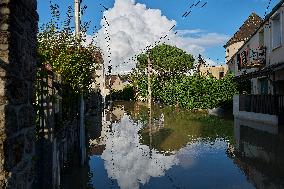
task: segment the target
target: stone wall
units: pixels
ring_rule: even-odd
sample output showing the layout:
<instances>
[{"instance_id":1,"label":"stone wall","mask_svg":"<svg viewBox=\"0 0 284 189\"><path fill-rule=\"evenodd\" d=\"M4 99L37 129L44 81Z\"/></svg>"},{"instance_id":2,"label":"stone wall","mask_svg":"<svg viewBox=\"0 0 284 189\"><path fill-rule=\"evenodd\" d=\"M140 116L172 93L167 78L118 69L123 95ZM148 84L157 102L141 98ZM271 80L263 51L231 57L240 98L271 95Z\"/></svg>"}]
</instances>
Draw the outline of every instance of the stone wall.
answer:
<instances>
[{"instance_id":1,"label":"stone wall","mask_svg":"<svg viewBox=\"0 0 284 189\"><path fill-rule=\"evenodd\" d=\"M38 16L36 12L36 0L0 0L0 90L0 188L16 188L22 189L31 188L35 177L34 165L35 153L34 141L35 125L34 121L35 115L33 106L34 98L34 79L36 68L36 40Z\"/></svg>"}]
</instances>

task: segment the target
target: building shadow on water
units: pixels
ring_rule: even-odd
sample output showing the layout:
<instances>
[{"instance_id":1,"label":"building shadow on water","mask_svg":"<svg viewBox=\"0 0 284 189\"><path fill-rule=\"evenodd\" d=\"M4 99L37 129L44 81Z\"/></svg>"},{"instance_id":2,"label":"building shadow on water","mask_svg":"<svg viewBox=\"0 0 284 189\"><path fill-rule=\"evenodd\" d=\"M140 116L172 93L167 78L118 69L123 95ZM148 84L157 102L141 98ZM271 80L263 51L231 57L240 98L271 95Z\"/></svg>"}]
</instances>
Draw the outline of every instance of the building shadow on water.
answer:
<instances>
[{"instance_id":1,"label":"building shadow on water","mask_svg":"<svg viewBox=\"0 0 284 189\"><path fill-rule=\"evenodd\" d=\"M279 188L284 188L284 136L283 132L279 132L275 126L264 125L260 123L245 121L236 119L234 128L235 134L236 144L228 148L229 155L233 160L234 162L246 176L249 182L253 184L256 188L260 189ZM229 151L234 152L230 153Z\"/></svg>"},{"instance_id":2,"label":"building shadow on water","mask_svg":"<svg viewBox=\"0 0 284 189\"><path fill-rule=\"evenodd\" d=\"M97 92L93 92L88 95L86 102L86 123L85 121L87 135L86 140L86 148L88 157L87 157L85 165L82 166L80 163L80 157L75 153L71 160L66 167L62 173L61 178L61 183L60 188L63 189L94 189L89 182L92 177L90 170L89 161L89 155L95 153L97 155L98 151L102 151L104 150L99 150L100 146L95 147L95 149L90 146L90 142L92 139L96 139L101 136L102 128L103 111L102 96Z\"/></svg>"},{"instance_id":3,"label":"building shadow on water","mask_svg":"<svg viewBox=\"0 0 284 189\"><path fill-rule=\"evenodd\" d=\"M91 174L90 176L90 168L88 164L87 162L84 166L83 166L79 163L80 161L79 157L75 157L71 163L70 161L70 166L66 169L65 170L62 175L61 189L93 189L92 185L89 182L92 176ZM88 163L89 159L87 159L87 161Z\"/></svg>"}]
</instances>

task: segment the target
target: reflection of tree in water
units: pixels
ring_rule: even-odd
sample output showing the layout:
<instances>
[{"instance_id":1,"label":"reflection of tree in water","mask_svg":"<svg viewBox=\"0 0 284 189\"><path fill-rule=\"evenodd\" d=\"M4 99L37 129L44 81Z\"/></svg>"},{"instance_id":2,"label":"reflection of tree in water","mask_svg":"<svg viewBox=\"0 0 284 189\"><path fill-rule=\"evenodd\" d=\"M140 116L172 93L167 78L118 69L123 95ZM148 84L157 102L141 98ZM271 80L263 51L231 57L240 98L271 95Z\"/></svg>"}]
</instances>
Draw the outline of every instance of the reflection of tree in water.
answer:
<instances>
[{"instance_id":1,"label":"reflection of tree in water","mask_svg":"<svg viewBox=\"0 0 284 189\"><path fill-rule=\"evenodd\" d=\"M104 160L104 166L107 171L108 177L116 180L120 188L139 188L139 186L148 183L151 177L166 177L170 180L167 170L171 169L175 164L183 167L188 168L194 165L199 157L205 154L214 154L216 150L219 151L227 148L227 144L226 139L233 135L233 129L231 121L224 121L217 118L213 118L201 113L195 113L184 110L176 111L168 107L162 108L154 105L152 115L152 125L148 127L148 110L146 105L135 103L128 103L125 105L121 102L114 105L110 112L112 114L119 115L115 111L122 108L124 112L122 116L110 116L109 124L112 129L105 133L104 142L105 149L100 157ZM152 139L150 143L150 135ZM116 120L111 119L112 117Z\"/></svg>"},{"instance_id":2,"label":"reflection of tree in water","mask_svg":"<svg viewBox=\"0 0 284 189\"><path fill-rule=\"evenodd\" d=\"M110 178L117 180L118 184L121 188L130 188L132 189L139 188L139 184L144 184L148 182L151 177L159 177L165 175L165 171L169 169L178 162L174 155L166 156L157 152L158 151L149 148L149 146L140 144L140 137L137 132L144 126L141 124L134 124L129 118L129 116L124 116L118 124L114 123L112 126L113 128L113 132L109 133L106 140L106 148L101 157L105 160L105 167L107 171Z\"/></svg>"},{"instance_id":3,"label":"reflection of tree in water","mask_svg":"<svg viewBox=\"0 0 284 189\"><path fill-rule=\"evenodd\" d=\"M149 130L143 130L138 133L142 136L141 137L140 142L143 144L150 146L151 144L151 147L159 151L159 152L163 152L166 150L162 148L161 149L161 144L164 140L170 136L173 131L173 130L165 128L166 129L162 129L156 132L152 133L152 140L150 145L150 141Z\"/></svg>"},{"instance_id":4,"label":"reflection of tree in water","mask_svg":"<svg viewBox=\"0 0 284 189\"><path fill-rule=\"evenodd\" d=\"M161 107L157 105L152 105L152 126L151 131L152 139L151 141L152 147L160 151L176 151L180 149L185 146L192 141L198 138L203 138L204 140L213 142L217 139L222 138L231 142L233 142L233 121L231 120L221 119L217 117L209 116L205 113L195 112L181 109L177 112L174 108L168 107ZM147 127L148 117L148 110L146 105L142 103L135 103L134 109L127 111L133 121L140 122L144 125L143 129L139 132L142 137L140 142L147 145L150 145L149 128ZM159 125L162 116L163 118L163 125L161 128Z\"/></svg>"}]
</instances>

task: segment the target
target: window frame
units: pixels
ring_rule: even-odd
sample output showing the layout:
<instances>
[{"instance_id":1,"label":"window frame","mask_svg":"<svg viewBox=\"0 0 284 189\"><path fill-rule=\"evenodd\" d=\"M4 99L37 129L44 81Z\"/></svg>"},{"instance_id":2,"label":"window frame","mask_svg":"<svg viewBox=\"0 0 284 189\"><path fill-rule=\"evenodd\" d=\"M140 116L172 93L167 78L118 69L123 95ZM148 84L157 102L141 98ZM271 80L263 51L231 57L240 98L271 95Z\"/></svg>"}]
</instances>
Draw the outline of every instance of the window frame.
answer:
<instances>
[{"instance_id":1,"label":"window frame","mask_svg":"<svg viewBox=\"0 0 284 189\"><path fill-rule=\"evenodd\" d=\"M281 16L282 18L281 14L282 16L281 12L278 12L274 14L271 18L271 40L272 50L274 50L282 46L283 42L282 29L282 20ZM279 44L275 45L275 41L274 40L275 36L274 29L275 20L278 20L279 22L280 31L279 36L280 34L280 39Z\"/></svg>"}]
</instances>

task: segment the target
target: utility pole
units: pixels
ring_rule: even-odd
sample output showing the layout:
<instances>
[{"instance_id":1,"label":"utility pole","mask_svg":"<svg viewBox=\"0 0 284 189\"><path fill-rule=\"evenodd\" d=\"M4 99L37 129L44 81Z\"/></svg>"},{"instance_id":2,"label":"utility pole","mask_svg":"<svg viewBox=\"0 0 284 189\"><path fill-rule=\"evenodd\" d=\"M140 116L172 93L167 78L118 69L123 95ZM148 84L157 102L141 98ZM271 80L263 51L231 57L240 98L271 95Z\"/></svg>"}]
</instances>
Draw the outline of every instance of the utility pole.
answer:
<instances>
[{"instance_id":1,"label":"utility pole","mask_svg":"<svg viewBox=\"0 0 284 189\"><path fill-rule=\"evenodd\" d=\"M80 38L79 37L80 33L80 0L75 0L75 6L74 4L75 8L75 31L76 37Z\"/></svg>"},{"instance_id":2,"label":"utility pole","mask_svg":"<svg viewBox=\"0 0 284 189\"><path fill-rule=\"evenodd\" d=\"M81 164L84 165L86 157L85 136L84 117L84 108L85 110L84 103L84 96L83 91L81 91L80 98L80 126L80 154ZM75 33L77 38L80 38L80 0L74 0L75 12Z\"/></svg>"},{"instance_id":3,"label":"utility pole","mask_svg":"<svg viewBox=\"0 0 284 189\"><path fill-rule=\"evenodd\" d=\"M152 145L152 121L151 119L152 115L151 106L152 100L151 83L152 64L150 57L150 50L148 50L147 53L148 69L147 68L148 76L148 121L149 131L150 143L149 148L150 146L150 158L152 155L152 149L151 151Z\"/></svg>"},{"instance_id":4,"label":"utility pole","mask_svg":"<svg viewBox=\"0 0 284 189\"><path fill-rule=\"evenodd\" d=\"M111 73L112 71L112 67L110 64L108 67L109 80L109 84L108 82L109 86L109 104L111 107L112 103L112 95L111 97L112 89L112 83L111 85L112 77Z\"/></svg>"},{"instance_id":5,"label":"utility pole","mask_svg":"<svg viewBox=\"0 0 284 189\"><path fill-rule=\"evenodd\" d=\"M105 67L103 62L102 69L102 81L103 79L102 84L103 84L102 89L103 104L104 109L105 108L106 100L106 94L105 96L106 91L105 88L106 90L105 83Z\"/></svg>"},{"instance_id":6,"label":"utility pole","mask_svg":"<svg viewBox=\"0 0 284 189\"><path fill-rule=\"evenodd\" d=\"M150 50L148 50L147 53L148 69L148 109L151 109L152 93L151 88L151 79L152 67L152 63L150 59Z\"/></svg>"}]
</instances>

